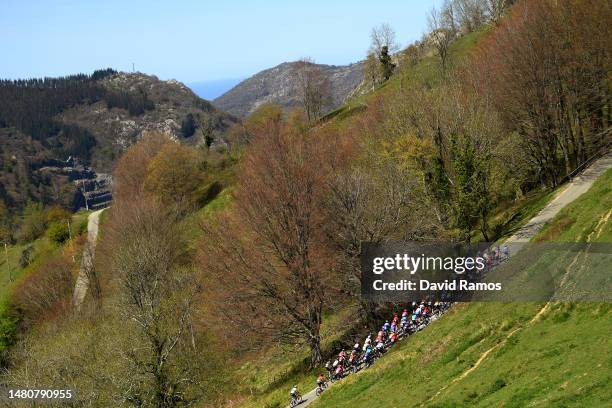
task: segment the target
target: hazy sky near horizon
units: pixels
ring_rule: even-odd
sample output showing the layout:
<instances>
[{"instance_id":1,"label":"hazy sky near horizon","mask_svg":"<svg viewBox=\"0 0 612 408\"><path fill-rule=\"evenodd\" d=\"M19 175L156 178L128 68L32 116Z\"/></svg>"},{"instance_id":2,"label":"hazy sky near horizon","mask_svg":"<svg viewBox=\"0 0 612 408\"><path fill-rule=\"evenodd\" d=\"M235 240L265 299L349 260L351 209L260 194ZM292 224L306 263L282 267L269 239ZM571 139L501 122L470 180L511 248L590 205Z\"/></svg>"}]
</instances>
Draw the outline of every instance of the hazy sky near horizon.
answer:
<instances>
[{"instance_id":1,"label":"hazy sky near horizon","mask_svg":"<svg viewBox=\"0 0 612 408\"><path fill-rule=\"evenodd\" d=\"M437 0L393 0L382 2L359 0L309 0L305 1L279 0L172 1L142 0L0 0L0 41L3 51L0 60L0 78L21 78L63 75L82 72L89 73L96 69L110 67L118 70L131 71L133 62L137 71L156 75L162 79L176 79L189 83L250 76L260 70L303 57L310 57L319 63L342 65L363 59L369 45L371 28L387 21L396 31L398 43L404 46L417 39L426 31L427 14Z\"/></svg>"}]
</instances>

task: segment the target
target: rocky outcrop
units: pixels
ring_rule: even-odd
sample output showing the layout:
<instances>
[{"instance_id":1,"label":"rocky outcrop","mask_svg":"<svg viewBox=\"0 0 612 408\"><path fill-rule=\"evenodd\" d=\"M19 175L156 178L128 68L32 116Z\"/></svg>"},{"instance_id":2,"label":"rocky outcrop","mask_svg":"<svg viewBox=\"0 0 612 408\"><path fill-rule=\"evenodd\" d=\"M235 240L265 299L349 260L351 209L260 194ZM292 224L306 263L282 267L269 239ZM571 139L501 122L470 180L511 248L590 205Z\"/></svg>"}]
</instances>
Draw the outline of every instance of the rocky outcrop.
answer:
<instances>
[{"instance_id":1,"label":"rocky outcrop","mask_svg":"<svg viewBox=\"0 0 612 408\"><path fill-rule=\"evenodd\" d=\"M276 103L285 108L290 108L299 105L298 92L292 76L297 62L287 62L273 68L262 71L243 81L233 88L213 101L215 106L233 115L240 117L246 117L264 103ZM344 66L323 65L317 64L329 80L332 103L327 107L328 111L340 106L343 102L359 85L363 80L363 63L357 63Z\"/></svg>"},{"instance_id":2,"label":"rocky outcrop","mask_svg":"<svg viewBox=\"0 0 612 408\"><path fill-rule=\"evenodd\" d=\"M91 166L99 171L110 172L116 159L130 146L138 140L144 131L153 130L167 134L172 138L185 143L197 145L205 143L207 134L212 141L213 147L227 145L224 133L235 121L234 117L216 108L209 102L200 98L183 84L175 80L163 81L154 76L137 73L128 73L120 72L100 80L100 84L110 91L141 97L143 94L152 105L139 114L130 113L126 108L110 107L106 99L90 104L80 104L62 112L59 119L68 124L74 124L86 129L94 135L96 143L92 153ZM181 126L189 113L194 118L196 129L195 134L185 137L181 131Z\"/></svg>"},{"instance_id":3,"label":"rocky outcrop","mask_svg":"<svg viewBox=\"0 0 612 408\"><path fill-rule=\"evenodd\" d=\"M58 178L63 177L71 181L74 186L74 197L72 206L75 211L81 208L95 209L107 207L110 203L112 199L112 192L113 180L111 174L101 173L97 173L91 168L83 164L77 159L70 157L66 161L54 160L50 160L46 161L44 166L36 170L39 174Z\"/></svg>"}]
</instances>

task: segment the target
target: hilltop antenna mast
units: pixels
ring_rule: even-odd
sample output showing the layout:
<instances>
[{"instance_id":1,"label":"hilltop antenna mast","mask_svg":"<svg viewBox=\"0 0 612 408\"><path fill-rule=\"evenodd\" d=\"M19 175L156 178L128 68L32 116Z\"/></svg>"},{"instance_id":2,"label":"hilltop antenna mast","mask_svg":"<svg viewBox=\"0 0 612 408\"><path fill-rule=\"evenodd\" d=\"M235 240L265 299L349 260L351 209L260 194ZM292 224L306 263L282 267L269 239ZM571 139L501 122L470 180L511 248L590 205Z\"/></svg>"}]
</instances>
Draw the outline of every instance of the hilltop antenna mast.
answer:
<instances>
[{"instance_id":1,"label":"hilltop antenna mast","mask_svg":"<svg viewBox=\"0 0 612 408\"><path fill-rule=\"evenodd\" d=\"M132 63L132 71L134 74L135 70L135 65L136 64Z\"/></svg>"}]
</instances>

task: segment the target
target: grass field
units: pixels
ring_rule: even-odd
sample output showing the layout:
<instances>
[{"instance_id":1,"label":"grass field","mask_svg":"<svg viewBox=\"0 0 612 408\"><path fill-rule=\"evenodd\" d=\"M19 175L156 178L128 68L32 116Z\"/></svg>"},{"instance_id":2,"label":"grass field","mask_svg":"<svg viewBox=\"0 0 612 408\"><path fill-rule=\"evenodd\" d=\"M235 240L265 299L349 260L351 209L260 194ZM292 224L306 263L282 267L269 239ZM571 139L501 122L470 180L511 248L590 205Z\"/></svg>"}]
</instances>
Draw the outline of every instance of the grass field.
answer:
<instances>
[{"instance_id":1,"label":"grass field","mask_svg":"<svg viewBox=\"0 0 612 408\"><path fill-rule=\"evenodd\" d=\"M10 343L16 326L16 321L10 312L10 298L12 290L19 281L42 265L47 259L62 249L51 242L45 233L42 236L31 243L10 245L5 249L2 245L0 257L0 353ZM87 219L89 212L81 211L74 214L71 221L70 226L72 236L75 237L86 228ZM24 250L27 246L31 246L31 261L28 266L22 267L19 261Z\"/></svg>"},{"instance_id":2,"label":"grass field","mask_svg":"<svg viewBox=\"0 0 612 408\"><path fill-rule=\"evenodd\" d=\"M320 370L309 370L307 366L308 350L305 346L296 348L288 346L274 345L261 354L250 356L238 371L237 380L240 384L244 395L250 395L238 404L241 408L278 408L285 407L288 401L288 392L294 384L304 391L314 388L314 381ZM322 346L324 351L334 347L334 343L339 340L353 321L352 317L356 312L355 307L347 307L338 313L325 316L321 330L323 341Z\"/></svg>"},{"instance_id":3,"label":"grass field","mask_svg":"<svg viewBox=\"0 0 612 408\"><path fill-rule=\"evenodd\" d=\"M557 302L549 303L473 303L456 306L444 318L407 340L368 370L351 377L324 394L314 407L369 407L373 406L398 407L424 406L429 407L497 406L512 407L536 406L547 407L605 407L612 401L612 362L610 336L612 332L612 304L597 302ZM612 170L601 176L589 191L565 208L546 226L537 239L550 238L565 242L612 242Z\"/></svg>"},{"instance_id":4,"label":"grass field","mask_svg":"<svg viewBox=\"0 0 612 408\"><path fill-rule=\"evenodd\" d=\"M361 112L367 108L369 97L384 95L387 91L409 85L414 81L425 82L432 84L437 83L440 79L440 65L438 57L430 53L422 58L418 63L413 66L400 66L389 80L378 86L370 92L350 98L340 107L328 113L322 120L327 121L334 119L340 125L354 114ZM469 54L478 40L486 31L486 29L466 34L459 38L451 45L449 53L449 60L452 64L459 65Z\"/></svg>"}]
</instances>

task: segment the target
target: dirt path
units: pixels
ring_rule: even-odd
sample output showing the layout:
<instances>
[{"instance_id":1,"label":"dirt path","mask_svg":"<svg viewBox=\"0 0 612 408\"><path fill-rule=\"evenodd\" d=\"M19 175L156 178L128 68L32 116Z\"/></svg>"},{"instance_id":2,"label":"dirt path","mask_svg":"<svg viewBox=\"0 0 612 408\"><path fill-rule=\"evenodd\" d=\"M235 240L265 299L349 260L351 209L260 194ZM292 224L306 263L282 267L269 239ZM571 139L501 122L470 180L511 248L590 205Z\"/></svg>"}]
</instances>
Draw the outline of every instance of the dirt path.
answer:
<instances>
[{"instance_id":1,"label":"dirt path","mask_svg":"<svg viewBox=\"0 0 612 408\"><path fill-rule=\"evenodd\" d=\"M564 189L533 218L505 242L510 248L510 255L515 254L541 230L543 226L558 214L560 210L587 191L599 176L612 167L612 152L597 160L581 174L568 183ZM429 403L442 393L452 384L463 379L478 368L494 350L502 346L514 335L520 330L534 323L549 309L550 304L546 303L526 325L515 329L511 332L501 341L482 353L474 365L463 372L450 383L443 387L426 402ZM317 398L316 388L303 395L304 401L297 407L304 407L309 405ZM606 220L611 215L607 214Z\"/></svg>"},{"instance_id":2,"label":"dirt path","mask_svg":"<svg viewBox=\"0 0 612 408\"><path fill-rule=\"evenodd\" d=\"M73 295L73 304L76 310L78 311L86 295L89 284L89 274L93 267L93 261L98 233L99 227L99 218L104 209L103 209L92 212L88 217L88 224L87 229L88 231L87 242L84 249L80 270L77 279Z\"/></svg>"}]
</instances>

